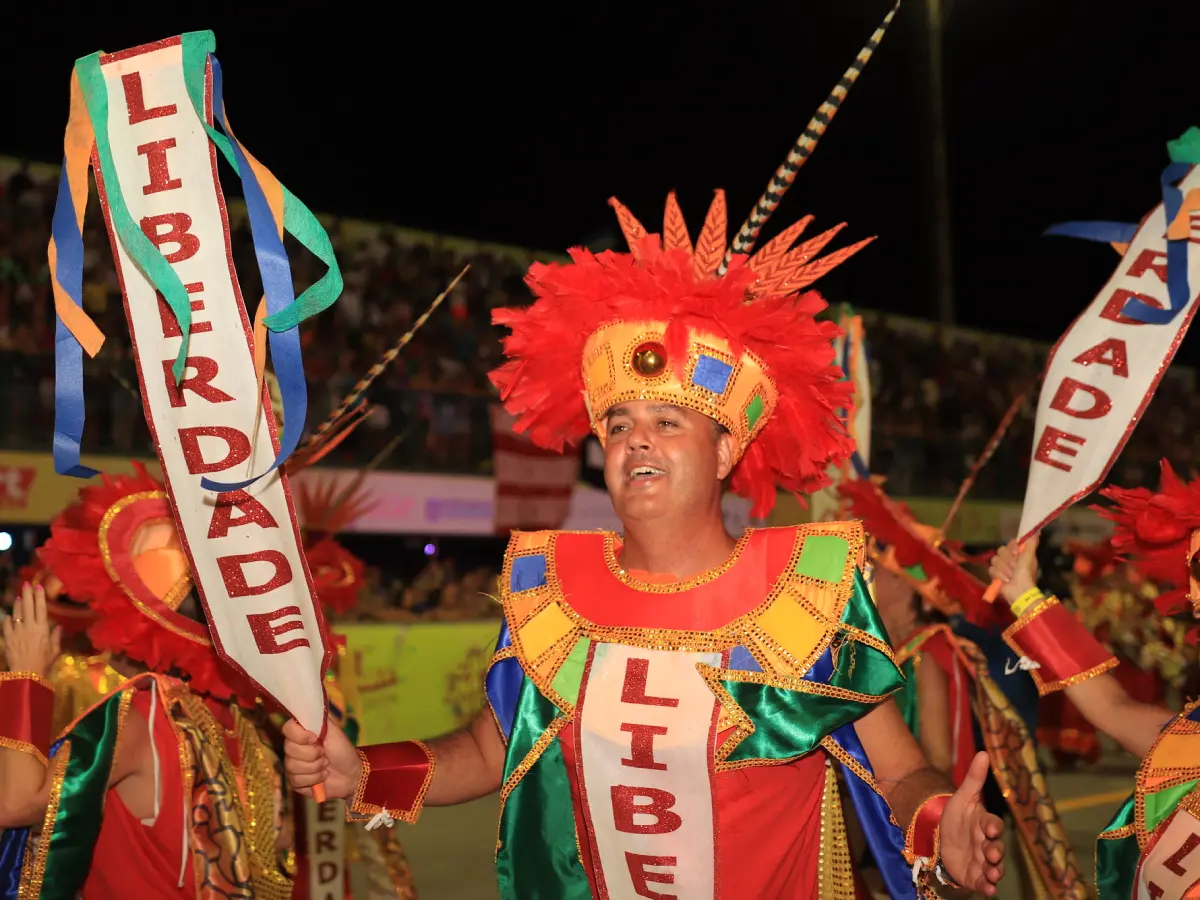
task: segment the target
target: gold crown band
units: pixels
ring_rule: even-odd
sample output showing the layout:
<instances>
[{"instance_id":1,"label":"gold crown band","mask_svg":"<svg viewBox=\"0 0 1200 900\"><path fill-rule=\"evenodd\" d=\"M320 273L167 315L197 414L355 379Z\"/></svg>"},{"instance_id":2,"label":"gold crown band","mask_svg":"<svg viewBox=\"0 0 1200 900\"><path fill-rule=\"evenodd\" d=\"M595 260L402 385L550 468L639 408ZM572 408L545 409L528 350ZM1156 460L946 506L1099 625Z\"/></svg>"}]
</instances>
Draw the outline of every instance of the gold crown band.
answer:
<instances>
[{"instance_id":1,"label":"gold crown band","mask_svg":"<svg viewBox=\"0 0 1200 900\"><path fill-rule=\"evenodd\" d=\"M679 361L669 359L663 341L667 324L660 322L616 322L596 330L586 342L582 363L585 399L593 430L603 443L606 439L604 417L616 404L636 400L654 400L694 410L721 423L737 440L739 458L768 421L778 402L778 390L759 359L747 351L736 357L725 339L693 331L689 335L687 358L680 373Z\"/></svg>"}]
</instances>

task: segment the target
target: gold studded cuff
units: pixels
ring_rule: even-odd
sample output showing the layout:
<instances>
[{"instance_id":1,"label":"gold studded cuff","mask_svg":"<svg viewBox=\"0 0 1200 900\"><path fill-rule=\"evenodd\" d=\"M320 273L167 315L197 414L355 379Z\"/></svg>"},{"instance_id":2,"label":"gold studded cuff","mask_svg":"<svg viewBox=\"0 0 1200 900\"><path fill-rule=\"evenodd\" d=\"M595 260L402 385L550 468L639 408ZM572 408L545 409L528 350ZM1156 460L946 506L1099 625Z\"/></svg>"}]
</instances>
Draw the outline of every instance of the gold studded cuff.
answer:
<instances>
[{"instance_id":1,"label":"gold studded cuff","mask_svg":"<svg viewBox=\"0 0 1200 900\"><path fill-rule=\"evenodd\" d=\"M362 771L353 801L347 812L347 820L355 821L384 814L393 819L413 823L418 819L427 792L435 771L435 758L428 746L418 740L364 747L358 750Z\"/></svg>"}]
</instances>

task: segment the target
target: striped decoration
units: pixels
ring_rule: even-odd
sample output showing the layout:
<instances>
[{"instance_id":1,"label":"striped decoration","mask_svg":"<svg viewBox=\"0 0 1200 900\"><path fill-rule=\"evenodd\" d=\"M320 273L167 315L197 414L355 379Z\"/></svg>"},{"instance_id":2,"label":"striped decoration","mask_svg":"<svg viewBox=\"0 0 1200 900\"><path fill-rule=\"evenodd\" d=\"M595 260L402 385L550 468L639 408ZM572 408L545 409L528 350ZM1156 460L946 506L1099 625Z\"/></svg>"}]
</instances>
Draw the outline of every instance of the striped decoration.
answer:
<instances>
[{"instance_id":1,"label":"striped decoration","mask_svg":"<svg viewBox=\"0 0 1200 900\"><path fill-rule=\"evenodd\" d=\"M777 169L748 219L740 228L717 271L718 276L724 275L734 254L748 254L752 249L762 229L792 184L800 168L807 161L857 79L879 45L892 22L902 0L898 0L811 119L789 152L786 159Z\"/></svg>"}]
</instances>

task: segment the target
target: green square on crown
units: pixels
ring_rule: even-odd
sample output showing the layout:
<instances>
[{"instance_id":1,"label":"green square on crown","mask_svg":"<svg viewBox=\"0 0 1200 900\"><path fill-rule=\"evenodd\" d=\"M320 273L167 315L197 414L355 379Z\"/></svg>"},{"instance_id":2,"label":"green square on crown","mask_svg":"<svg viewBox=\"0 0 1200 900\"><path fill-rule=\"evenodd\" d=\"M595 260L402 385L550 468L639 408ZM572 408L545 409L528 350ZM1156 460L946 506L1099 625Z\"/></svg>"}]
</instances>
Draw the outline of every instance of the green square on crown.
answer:
<instances>
[{"instance_id":1,"label":"green square on crown","mask_svg":"<svg viewBox=\"0 0 1200 900\"><path fill-rule=\"evenodd\" d=\"M805 537L800 556L795 567L795 573L831 583L841 583L849 550L849 545L845 538L834 535L809 534Z\"/></svg>"},{"instance_id":2,"label":"green square on crown","mask_svg":"<svg viewBox=\"0 0 1200 900\"><path fill-rule=\"evenodd\" d=\"M763 413L765 405L761 394L755 394L746 409L746 417L749 430L753 430L757 422Z\"/></svg>"}]
</instances>

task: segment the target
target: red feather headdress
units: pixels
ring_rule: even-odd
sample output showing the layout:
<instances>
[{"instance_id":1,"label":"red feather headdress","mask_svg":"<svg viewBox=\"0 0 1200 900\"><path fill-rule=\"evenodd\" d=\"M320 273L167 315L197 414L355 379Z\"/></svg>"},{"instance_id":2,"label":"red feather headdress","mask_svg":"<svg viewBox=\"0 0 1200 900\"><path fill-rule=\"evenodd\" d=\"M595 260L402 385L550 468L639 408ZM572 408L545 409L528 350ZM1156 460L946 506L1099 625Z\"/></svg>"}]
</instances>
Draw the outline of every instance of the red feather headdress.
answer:
<instances>
[{"instance_id":1,"label":"red feather headdress","mask_svg":"<svg viewBox=\"0 0 1200 900\"><path fill-rule=\"evenodd\" d=\"M1200 547L1200 478L1188 483L1179 478L1167 461L1161 462L1161 484L1157 494L1146 488L1125 489L1109 485L1100 494L1116 504L1112 507L1093 507L1099 514L1116 523L1111 545L1124 558L1128 560L1147 578L1164 590L1155 601L1160 612L1169 615L1200 609L1200 592L1196 588Z\"/></svg>"},{"instance_id":2,"label":"red feather headdress","mask_svg":"<svg viewBox=\"0 0 1200 900\"><path fill-rule=\"evenodd\" d=\"M828 467L849 457L854 446L841 418L850 409L853 387L834 363L833 342L841 330L814 318L826 305L815 292L799 293L870 242L870 238L818 258L842 225L793 247L811 217L798 221L752 256L753 243L892 22L894 7L801 135L730 245L724 193L717 191L695 246L673 193L668 198L662 235L650 233L621 203L612 200L630 252L570 250L571 264L533 264L525 278L536 299L530 307L495 310L494 321L512 330L503 345L508 361L491 374L516 427L541 446L559 451L593 431L604 442L603 417L613 405L635 399L655 399L696 410L723 424L737 441L739 459L731 477L731 490L753 500L753 515L763 516L773 507L776 487L807 494L829 484Z\"/></svg>"}]
</instances>

